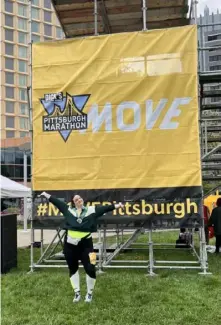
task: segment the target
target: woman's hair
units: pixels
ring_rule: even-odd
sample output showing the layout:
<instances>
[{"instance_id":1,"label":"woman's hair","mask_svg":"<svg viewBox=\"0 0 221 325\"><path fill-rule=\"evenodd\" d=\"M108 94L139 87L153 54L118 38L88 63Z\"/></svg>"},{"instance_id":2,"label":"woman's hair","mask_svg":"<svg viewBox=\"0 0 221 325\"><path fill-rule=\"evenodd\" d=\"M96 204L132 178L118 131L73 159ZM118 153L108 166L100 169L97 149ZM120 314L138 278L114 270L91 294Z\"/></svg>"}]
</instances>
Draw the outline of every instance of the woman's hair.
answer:
<instances>
[{"instance_id":1,"label":"woman's hair","mask_svg":"<svg viewBox=\"0 0 221 325\"><path fill-rule=\"evenodd\" d=\"M71 205L70 203L71 208L75 208L75 205L73 200L75 195L74 194L71 198Z\"/></svg>"},{"instance_id":2,"label":"woman's hair","mask_svg":"<svg viewBox=\"0 0 221 325\"><path fill-rule=\"evenodd\" d=\"M218 198L216 203L217 207L221 207L221 198Z\"/></svg>"}]
</instances>

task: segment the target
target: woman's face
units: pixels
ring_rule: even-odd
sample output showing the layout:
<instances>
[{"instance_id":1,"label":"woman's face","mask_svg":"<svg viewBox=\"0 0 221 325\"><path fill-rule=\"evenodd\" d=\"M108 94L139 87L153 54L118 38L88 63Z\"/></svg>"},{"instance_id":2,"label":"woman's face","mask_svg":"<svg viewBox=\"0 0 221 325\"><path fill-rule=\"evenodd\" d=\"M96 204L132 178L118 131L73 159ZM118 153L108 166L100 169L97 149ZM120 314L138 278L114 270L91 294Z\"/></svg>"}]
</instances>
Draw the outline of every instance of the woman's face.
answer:
<instances>
[{"instance_id":1,"label":"woman's face","mask_svg":"<svg viewBox=\"0 0 221 325\"><path fill-rule=\"evenodd\" d=\"M73 198L73 203L74 203L76 208L82 208L82 207L84 203L83 199L78 195L75 195Z\"/></svg>"}]
</instances>

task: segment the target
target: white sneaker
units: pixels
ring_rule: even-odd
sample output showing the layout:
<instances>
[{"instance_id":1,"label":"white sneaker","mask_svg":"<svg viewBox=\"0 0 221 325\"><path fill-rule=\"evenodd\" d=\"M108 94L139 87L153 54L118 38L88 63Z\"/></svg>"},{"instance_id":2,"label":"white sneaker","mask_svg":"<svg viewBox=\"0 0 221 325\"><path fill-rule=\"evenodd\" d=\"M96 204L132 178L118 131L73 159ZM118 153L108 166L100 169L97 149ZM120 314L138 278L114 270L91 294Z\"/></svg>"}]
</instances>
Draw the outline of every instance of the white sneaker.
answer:
<instances>
[{"instance_id":1,"label":"white sneaker","mask_svg":"<svg viewBox=\"0 0 221 325\"><path fill-rule=\"evenodd\" d=\"M88 293L87 294L85 298L85 302L86 302L90 303L92 300L92 294Z\"/></svg>"},{"instance_id":2,"label":"white sneaker","mask_svg":"<svg viewBox=\"0 0 221 325\"><path fill-rule=\"evenodd\" d=\"M75 291L75 295L73 301L74 302L79 302L81 298L80 291L76 292Z\"/></svg>"}]
</instances>

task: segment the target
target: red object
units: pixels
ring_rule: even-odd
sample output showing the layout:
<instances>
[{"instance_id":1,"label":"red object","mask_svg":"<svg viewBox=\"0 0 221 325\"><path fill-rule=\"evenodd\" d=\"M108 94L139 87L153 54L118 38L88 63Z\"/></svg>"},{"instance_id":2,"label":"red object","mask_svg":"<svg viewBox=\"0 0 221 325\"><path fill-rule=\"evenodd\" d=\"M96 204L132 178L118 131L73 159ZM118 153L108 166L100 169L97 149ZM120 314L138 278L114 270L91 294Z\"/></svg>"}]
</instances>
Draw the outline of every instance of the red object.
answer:
<instances>
[{"instance_id":1,"label":"red object","mask_svg":"<svg viewBox=\"0 0 221 325\"><path fill-rule=\"evenodd\" d=\"M205 225L207 225L209 220L210 214L209 210L207 206L203 205L204 215L204 221Z\"/></svg>"},{"instance_id":2,"label":"red object","mask_svg":"<svg viewBox=\"0 0 221 325\"><path fill-rule=\"evenodd\" d=\"M208 227L209 233L209 237L210 239L214 237L214 228L212 227Z\"/></svg>"}]
</instances>

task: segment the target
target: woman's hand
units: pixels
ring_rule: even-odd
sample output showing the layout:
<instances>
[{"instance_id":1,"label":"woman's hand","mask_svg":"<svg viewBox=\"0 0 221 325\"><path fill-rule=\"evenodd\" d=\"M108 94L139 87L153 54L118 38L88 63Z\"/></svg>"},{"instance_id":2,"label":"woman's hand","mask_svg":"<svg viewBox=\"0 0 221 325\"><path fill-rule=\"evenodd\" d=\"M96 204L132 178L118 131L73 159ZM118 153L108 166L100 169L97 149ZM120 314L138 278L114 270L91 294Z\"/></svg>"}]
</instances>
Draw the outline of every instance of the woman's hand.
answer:
<instances>
[{"instance_id":1,"label":"woman's hand","mask_svg":"<svg viewBox=\"0 0 221 325\"><path fill-rule=\"evenodd\" d=\"M123 209L124 208L124 204L122 204L121 202L117 204L115 204L115 209L122 208Z\"/></svg>"},{"instance_id":2,"label":"woman's hand","mask_svg":"<svg viewBox=\"0 0 221 325\"><path fill-rule=\"evenodd\" d=\"M39 196L39 197L42 196L43 196L48 199L52 196L46 192L42 192Z\"/></svg>"}]
</instances>

